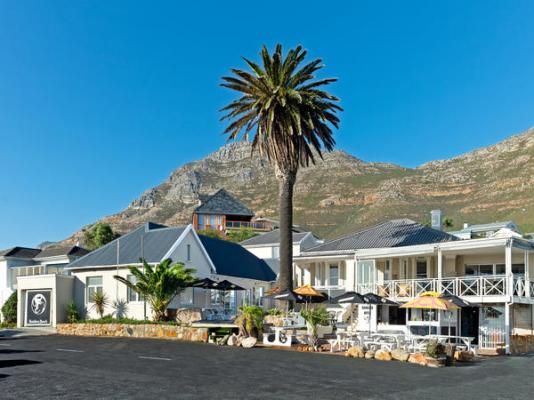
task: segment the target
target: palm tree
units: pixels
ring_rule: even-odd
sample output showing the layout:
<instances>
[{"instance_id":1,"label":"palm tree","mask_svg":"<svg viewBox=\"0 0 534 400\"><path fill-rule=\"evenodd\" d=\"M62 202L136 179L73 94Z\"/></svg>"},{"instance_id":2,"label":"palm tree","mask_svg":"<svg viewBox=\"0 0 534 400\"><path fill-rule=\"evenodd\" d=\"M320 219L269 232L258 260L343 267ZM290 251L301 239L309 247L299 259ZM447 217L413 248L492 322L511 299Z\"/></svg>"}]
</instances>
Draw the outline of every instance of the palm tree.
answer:
<instances>
[{"instance_id":1,"label":"palm tree","mask_svg":"<svg viewBox=\"0 0 534 400\"><path fill-rule=\"evenodd\" d=\"M186 268L183 263L177 263L173 264L171 259L166 259L153 267L142 259L143 269L133 266L129 267L130 272L136 279L135 283L115 274L114 278L123 283L146 299L152 308L154 321L164 321L166 309L173 298L186 288L192 285L197 280L193 275L196 269Z\"/></svg>"},{"instance_id":2,"label":"palm tree","mask_svg":"<svg viewBox=\"0 0 534 400\"><path fill-rule=\"evenodd\" d=\"M277 45L275 51L271 55L264 45L261 52L262 66L244 58L251 71L232 69L233 76L225 76L221 85L232 90L239 92L242 96L221 109L225 114L221 120L228 120L229 124L225 131L231 141L241 137L248 141L252 132L252 152L257 151L260 157L265 157L274 167L279 186L280 254L280 263L279 286L281 290L292 289L292 238L293 216L293 191L299 167L306 167L315 162L317 156L322 157L322 150L331 151L335 143L333 136L332 127L338 128L339 122L336 112L343 110L335 103L340 100L322 89L322 87L338 80L333 78L315 80L315 72L323 67L321 59L317 59L302 66L307 53L301 46L289 50L284 57L281 45Z\"/></svg>"},{"instance_id":3,"label":"palm tree","mask_svg":"<svg viewBox=\"0 0 534 400\"><path fill-rule=\"evenodd\" d=\"M109 302L107 295L105 293L96 291L92 296L91 301L93 303L93 307L100 317L102 319L104 315L105 309Z\"/></svg>"}]
</instances>

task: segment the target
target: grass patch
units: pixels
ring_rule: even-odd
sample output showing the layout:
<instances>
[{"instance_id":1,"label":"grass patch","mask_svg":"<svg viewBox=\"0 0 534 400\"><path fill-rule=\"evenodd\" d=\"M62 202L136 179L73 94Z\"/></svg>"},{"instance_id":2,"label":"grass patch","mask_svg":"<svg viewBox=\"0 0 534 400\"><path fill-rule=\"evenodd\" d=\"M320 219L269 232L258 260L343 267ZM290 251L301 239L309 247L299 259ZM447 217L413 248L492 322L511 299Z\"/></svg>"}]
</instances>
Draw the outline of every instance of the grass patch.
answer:
<instances>
[{"instance_id":1,"label":"grass patch","mask_svg":"<svg viewBox=\"0 0 534 400\"><path fill-rule=\"evenodd\" d=\"M16 323L12 322L1 322L0 325L0 329L11 329L16 328Z\"/></svg>"}]
</instances>

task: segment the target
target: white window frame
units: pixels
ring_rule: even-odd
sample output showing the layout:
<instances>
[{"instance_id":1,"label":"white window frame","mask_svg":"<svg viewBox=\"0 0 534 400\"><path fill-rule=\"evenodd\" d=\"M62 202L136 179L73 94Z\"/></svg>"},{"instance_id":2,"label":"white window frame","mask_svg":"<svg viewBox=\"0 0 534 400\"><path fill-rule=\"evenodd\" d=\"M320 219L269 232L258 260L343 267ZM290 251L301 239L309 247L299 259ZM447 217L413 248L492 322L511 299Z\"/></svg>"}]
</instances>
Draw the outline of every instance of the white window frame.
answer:
<instances>
[{"instance_id":1,"label":"white window frame","mask_svg":"<svg viewBox=\"0 0 534 400\"><path fill-rule=\"evenodd\" d=\"M329 266L328 281L328 285L331 286L339 286L340 284L340 268L339 264L335 263L337 264L330 264ZM335 283L334 282L332 279L332 270L336 270L337 271L337 275Z\"/></svg>"},{"instance_id":2,"label":"white window frame","mask_svg":"<svg viewBox=\"0 0 534 400\"><path fill-rule=\"evenodd\" d=\"M136 303L143 302L142 296L137 292L129 287L127 287L127 302L130 303ZM128 274L126 278L127 280L133 284L137 283L137 278L132 274ZM136 300L130 300L132 296Z\"/></svg>"},{"instance_id":3,"label":"white window frame","mask_svg":"<svg viewBox=\"0 0 534 400\"><path fill-rule=\"evenodd\" d=\"M101 275L97 275L95 276L87 276L86 279L86 304L92 304L91 298L92 296L90 293L93 288L95 289L95 292L98 292L100 288L100 293L103 293L103 276ZM89 285L89 280L92 278L100 278L101 282L101 283L97 285L93 284Z\"/></svg>"}]
</instances>

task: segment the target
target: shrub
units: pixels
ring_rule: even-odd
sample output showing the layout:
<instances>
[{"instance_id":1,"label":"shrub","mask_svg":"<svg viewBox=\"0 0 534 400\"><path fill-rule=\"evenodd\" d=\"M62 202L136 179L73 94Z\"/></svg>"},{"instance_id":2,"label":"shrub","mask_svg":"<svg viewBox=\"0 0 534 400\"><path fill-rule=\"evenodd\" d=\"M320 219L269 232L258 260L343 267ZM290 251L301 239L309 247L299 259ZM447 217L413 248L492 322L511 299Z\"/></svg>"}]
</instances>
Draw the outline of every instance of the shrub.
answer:
<instances>
[{"instance_id":1,"label":"shrub","mask_svg":"<svg viewBox=\"0 0 534 400\"><path fill-rule=\"evenodd\" d=\"M304 319L309 325L311 329L311 334L310 336L311 344L315 351L317 351L319 342L318 333L318 325L325 326L330 325L330 315L324 306L319 307L314 309L305 309L300 311L301 315Z\"/></svg>"},{"instance_id":2,"label":"shrub","mask_svg":"<svg viewBox=\"0 0 534 400\"><path fill-rule=\"evenodd\" d=\"M17 293L15 290L10 296L4 304L1 309L3 317L4 322L11 323L16 323L17 319L17 306L18 302L17 297Z\"/></svg>"},{"instance_id":3,"label":"shrub","mask_svg":"<svg viewBox=\"0 0 534 400\"><path fill-rule=\"evenodd\" d=\"M428 343L426 351L426 355L433 358L437 358L438 356L446 354L445 353L445 349L444 345L440 343L436 340L433 340Z\"/></svg>"},{"instance_id":4,"label":"shrub","mask_svg":"<svg viewBox=\"0 0 534 400\"><path fill-rule=\"evenodd\" d=\"M267 311L268 316L269 315L274 316L279 316L283 315L283 312L280 310L276 308L272 308Z\"/></svg>"},{"instance_id":5,"label":"shrub","mask_svg":"<svg viewBox=\"0 0 534 400\"><path fill-rule=\"evenodd\" d=\"M67 306L67 319L69 323L74 323L78 321L79 316L78 312L77 307L74 301L71 301Z\"/></svg>"}]
</instances>

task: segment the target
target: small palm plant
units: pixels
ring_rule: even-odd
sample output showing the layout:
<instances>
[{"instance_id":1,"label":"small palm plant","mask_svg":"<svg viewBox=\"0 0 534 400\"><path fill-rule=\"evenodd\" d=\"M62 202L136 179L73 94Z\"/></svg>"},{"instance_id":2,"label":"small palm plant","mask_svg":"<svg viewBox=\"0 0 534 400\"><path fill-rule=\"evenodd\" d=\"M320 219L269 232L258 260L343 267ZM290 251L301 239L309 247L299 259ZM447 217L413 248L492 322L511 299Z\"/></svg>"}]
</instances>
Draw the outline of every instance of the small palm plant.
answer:
<instances>
[{"instance_id":1,"label":"small palm plant","mask_svg":"<svg viewBox=\"0 0 534 400\"><path fill-rule=\"evenodd\" d=\"M244 336L249 337L257 337L261 332L263 328L263 319L265 314L263 309L261 307L254 305L244 305L239 308L240 314L236 320L236 324L241 327L241 332Z\"/></svg>"},{"instance_id":2,"label":"small palm plant","mask_svg":"<svg viewBox=\"0 0 534 400\"><path fill-rule=\"evenodd\" d=\"M318 329L318 325L325 326L329 325L330 321L330 316L328 312L325 307L317 307L319 308L301 310L301 314L304 319L310 327L311 331L310 339L311 345L316 352L319 346Z\"/></svg>"},{"instance_id":3,"label":"small palm plant","mask_svg":"<svg viewBox=\"0 0 534 400\"><path fill-rule=\"evenodd\" d=\"M73 300L67 306L67 319L69 323L73 323L77 322L79 316L76 304Z\"/></svg>"},{"instance_id":4,"label":"small palm plant","mask_svg":"<svg viewBox=\"0 0 534 400\"><path fill-rule=\"evenodd\" d=\"M184 263L172 263L172 259L167 259L152 267L146 260L140 260L143 264L143 269L136 266L129 267L130 273L135 276L137 282L133 283L121 276L115 275L114 278L123 283L146 299L152 309L154 321L164 321L166 309L172 300L182 291L186 288L191 286L197 280L194 276L195 269L185 268Z\"/></svg>"},{"instance_id":5,"label":"small palm plant","mask_svg":"<svg viewBox=\"0 0 534 400\"><path fill-rule=\"evenodd\" d=\"M93 304L92 308L99 314L100 318L103 318L106 306L110 303L109 302L107 295L103 292L95 291L91 297L91 301Z\"/></svg>"}]
</instances>

